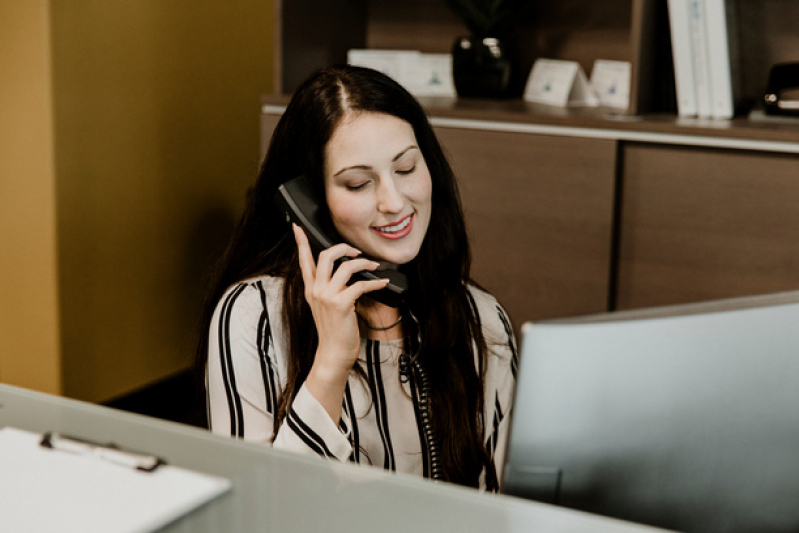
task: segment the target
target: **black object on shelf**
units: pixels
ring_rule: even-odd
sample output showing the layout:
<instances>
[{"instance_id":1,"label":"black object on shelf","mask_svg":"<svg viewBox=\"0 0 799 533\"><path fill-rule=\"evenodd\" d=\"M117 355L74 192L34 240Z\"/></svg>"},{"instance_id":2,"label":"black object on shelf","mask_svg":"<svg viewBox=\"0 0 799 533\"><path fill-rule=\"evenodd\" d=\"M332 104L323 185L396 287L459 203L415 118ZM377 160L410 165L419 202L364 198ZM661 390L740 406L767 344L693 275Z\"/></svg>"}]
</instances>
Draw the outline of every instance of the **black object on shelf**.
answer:
<instances>
[{"instance_id":1,"label":"black object on shelf","mask_svg":"<svg viewBox=\"0 0 799 533\"><path fill-rule=\"evenodd\" d=\"M501 98L507 96L512 79L513 63L506 41L494 38L460 37L455 40L452 51L453 64L452 69L454 85L459 96L464 97L489 98Z\"/></svg>"},{"instance_id":2,"label":"black object on shelf","mask_svg":"<svg viewBox=\"0 0 799 533\"><path fill-rule=\"evenodd\" d=\"M782 63L773 65L770 71L767 86L766 93L764 97L765 109L766 114L773 115L792 115L799 116L799 62L792 62L790 63Z\"/></svg>"},{"instance_id":3,"label":"black object on shelf","mask_svg":"<svg viewBox=\"0 0 799 533\"><path fill-rule=\"evenodd\" d=\"M523 0L447 0L447 6L469 29L469 37L456 37L452 50L453 61L452 72L456 91L460 97L491 98L504 98L518 95L510 94L515 91L514 83L518 69L515 49L508 43L514 27L530 3Z\"/></svg>"}]
</instances>

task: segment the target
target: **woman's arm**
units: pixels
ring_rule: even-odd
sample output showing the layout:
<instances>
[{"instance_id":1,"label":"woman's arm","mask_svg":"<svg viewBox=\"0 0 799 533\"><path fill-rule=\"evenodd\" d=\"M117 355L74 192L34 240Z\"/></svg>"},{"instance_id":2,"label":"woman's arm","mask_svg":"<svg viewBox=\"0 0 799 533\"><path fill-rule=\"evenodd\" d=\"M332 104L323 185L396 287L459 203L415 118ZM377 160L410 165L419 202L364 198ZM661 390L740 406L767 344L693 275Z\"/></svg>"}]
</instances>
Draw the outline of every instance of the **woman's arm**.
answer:
<instances>
[{"instance_id":1,"label":"woman's arm","mask_svg":"<svg viewBox=\"0 0 799 533\"><path fill-rule=\"evenodd\" d=\"M311 309L318 334L319 341L313 364L304 385L312 396L323 406L336 425L341 417L343 399L349 373L358 356L360 348L360 333L354 306L357 300L366 293L384 288L389 280L360 281L347 285L354 272L377 269L377 262L357 257L361 252L346 244L339 244L321 252L317 263L314 259L307 237L302 229L293 224L305 290L305 297ZM335 263L346 257L352 260L342 262L336 270Z\"/></svg>"},{"instance_id":2,"label":"woman's arm","mask_svg":"<svg viewBox=\"0 0 799 533\"><path fill-rule=\"evenodd\" d=\"M482 298L477 297L488 351L485 378L485 443L496 469L497 479L501 487L505 456L510 427L512 406L515 390L518 361L518 353L511 323L504 309L494 298L484 294Z\"/></svg>"},{"instance_id":3,"label":"woman's arm","mask_svg":"<svg viewBox=\"0 0 799 533\"><path fill-rule=\"evenodd\" d=\"M256 441L272 443L273 422L279 399L285 385L285 361L284 346L274 341L282 337L281 300L280 291L273 290L279 281L269 278L235 285L227 292L217 305L209 333L209 354L207 366L207 398L210 429L215 433ZM303 386L292 403L273 443L275 447L347 460L351 452L350 440L345 432L335 424L325 410Z\"/></svg>"},{"instance_id":4,"label":"woman's arm","mask_svg":"<svg viewBox=\"0 0 799 533\"><path fill-rule=\"evenodd\" d=\"M265 289L263 283L240 283L227 291L216 307L209 331L208 358L206 370L207 404L210 429L215 433L241 438L267 442L271 440L273 415L276 411L277 398L283 389L276 361L268 353L274 350L271 341L271 323L265 299Z\"/></svg>"}]
</instances>

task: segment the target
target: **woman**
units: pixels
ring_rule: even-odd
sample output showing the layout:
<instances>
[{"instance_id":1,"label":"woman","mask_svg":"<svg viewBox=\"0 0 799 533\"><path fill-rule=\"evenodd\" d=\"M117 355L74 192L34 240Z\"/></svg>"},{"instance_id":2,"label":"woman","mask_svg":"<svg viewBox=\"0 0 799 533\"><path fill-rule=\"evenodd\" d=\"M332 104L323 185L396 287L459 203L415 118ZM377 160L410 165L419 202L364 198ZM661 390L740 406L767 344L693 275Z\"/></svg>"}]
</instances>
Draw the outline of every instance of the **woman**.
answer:
<instances>
[{"instance_id":1,"label":"woman","mask_svg":"<svg viewBox=\"0 0 799 533\"><path fill-rule=\"evenodd\" d=\"M509 320L495 299L471 283L469 246L454 176L420 105L399 84L374 70L338 65L317 72L297 90L275 130L264 164L221 265L206 311L199 356L206 362L210 429L216 433L272 443L276 447L304 451L497 491L515 376L515 349ZM309 178L321 202L322 218L345 241L315 255L302 228L289 226L273 202L280 184L301 174ZM379 263L393 265L406 275L409 287L398 309L376 302L369 295L385 286L386 280L349 282L353 272L375 269Z\"/></svg>"}]
</instances>

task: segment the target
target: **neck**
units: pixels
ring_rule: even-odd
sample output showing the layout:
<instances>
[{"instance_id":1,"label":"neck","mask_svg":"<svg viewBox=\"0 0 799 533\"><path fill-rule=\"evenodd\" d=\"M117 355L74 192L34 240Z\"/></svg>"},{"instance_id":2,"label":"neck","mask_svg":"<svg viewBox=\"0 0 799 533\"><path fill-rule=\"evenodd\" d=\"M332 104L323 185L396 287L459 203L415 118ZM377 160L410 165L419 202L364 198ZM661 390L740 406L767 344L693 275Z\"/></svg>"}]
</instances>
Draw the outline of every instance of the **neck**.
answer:
<instances>
[{"instance_id":1,"label":"neck","mask_svg":"<svg viewBox=\"0 0 799 533\"><path fill-rule=\"evenodd\" d=\"M391 340L403 338L403 329L399 309L390 307L386 305L367 298L363 298L356 303L356 311L359 317L359 323L361 331L361 335L366 338L376 340Z\"/></svg>"}]
</instances>

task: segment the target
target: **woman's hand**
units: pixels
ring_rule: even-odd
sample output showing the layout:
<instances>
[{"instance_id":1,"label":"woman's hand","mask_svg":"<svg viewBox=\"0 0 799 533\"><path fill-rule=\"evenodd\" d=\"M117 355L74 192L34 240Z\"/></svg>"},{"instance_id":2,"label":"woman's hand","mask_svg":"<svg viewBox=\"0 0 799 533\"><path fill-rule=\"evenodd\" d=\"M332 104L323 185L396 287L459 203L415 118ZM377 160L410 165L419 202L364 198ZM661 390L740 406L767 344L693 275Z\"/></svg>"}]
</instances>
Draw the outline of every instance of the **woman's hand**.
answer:
<instances>
[{"instance_id":1,"label":"woman's hand","mask_svg":"<svg viewBox=\"0 0 799 533\"><path fill-rule=\"evenodd\" d=\"M311 309L316 326L319 340L314 362L305 383L309 391L326 410L336 424L341 416L342 402L349 372L357 359L360 349L360 335L355 306L356 301L366 293L384 288L389 280L360 281L346 285L354 273L365 270L373 270L380 266L377 262L358 257L361 252L344 242L321 252L317 263L314 259L307 237L300 227L293 225L295 237L298 247L299 262L305 286L305 296ZM334 262L344 257L354 258L343 262L334 271Z\"/></svg>"}]
</instances>

